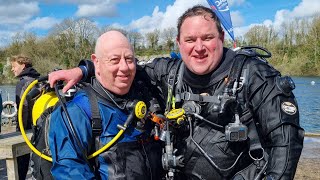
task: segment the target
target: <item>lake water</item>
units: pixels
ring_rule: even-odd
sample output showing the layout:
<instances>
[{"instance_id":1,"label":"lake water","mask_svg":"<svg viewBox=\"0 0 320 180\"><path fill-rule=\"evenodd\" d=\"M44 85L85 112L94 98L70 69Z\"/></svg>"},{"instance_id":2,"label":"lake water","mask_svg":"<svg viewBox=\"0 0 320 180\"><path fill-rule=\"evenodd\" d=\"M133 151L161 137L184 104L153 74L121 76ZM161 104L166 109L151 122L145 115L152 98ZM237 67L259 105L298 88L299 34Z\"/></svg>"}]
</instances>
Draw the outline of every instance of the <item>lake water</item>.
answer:
<instances>
[{"instance_id":1,"label":"lake water","mask_svg":"<svg viewBox=\"0 0 320 180\"><path fill-rule=\"evenodd\" d=\"M300 114L300 121L301 125L307 133L315 133L320 134L320 77L292 77L296 85L296 89L293 91L296 97L298 102ZM0 86L2 92L2 96L4 102L8 98L10 100L15 101L15 86Z\"/></svg>"},{"instance_id":2,"label":"lake water","mask_svg":"<svg viewBox=\"0 0 320 180\"><path fill-rule=\"evenodd\" d=\"M307 132L320 134L320 77L292 77L296 85L296 90L295 88L294 93L297 99L299 107L300 115L300 121L302 126L305 130Z\"/></svg>"}]
</instances>

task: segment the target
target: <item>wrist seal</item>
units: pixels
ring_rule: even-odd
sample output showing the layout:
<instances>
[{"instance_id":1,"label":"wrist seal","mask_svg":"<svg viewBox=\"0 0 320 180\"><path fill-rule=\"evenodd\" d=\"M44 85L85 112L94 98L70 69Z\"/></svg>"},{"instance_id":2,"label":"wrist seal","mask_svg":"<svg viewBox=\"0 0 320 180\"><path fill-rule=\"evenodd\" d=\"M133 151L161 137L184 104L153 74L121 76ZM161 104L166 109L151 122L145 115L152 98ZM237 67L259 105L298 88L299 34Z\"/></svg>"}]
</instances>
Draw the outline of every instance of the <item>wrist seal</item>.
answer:
<instances>
[{"instance_id":1,"label":"wrist seal","mask_svg":"<svg viewBox=\"0 0 320 180\"><path fill-rule=\"evenodd\" d=\"M90 81L91 77L93 77L95 75L94 68L94 64L89 60L84 59L79 62L78 67L81 69L83 77L82 77L81 81L88 82Z\"/></svg>"}]
</instances>

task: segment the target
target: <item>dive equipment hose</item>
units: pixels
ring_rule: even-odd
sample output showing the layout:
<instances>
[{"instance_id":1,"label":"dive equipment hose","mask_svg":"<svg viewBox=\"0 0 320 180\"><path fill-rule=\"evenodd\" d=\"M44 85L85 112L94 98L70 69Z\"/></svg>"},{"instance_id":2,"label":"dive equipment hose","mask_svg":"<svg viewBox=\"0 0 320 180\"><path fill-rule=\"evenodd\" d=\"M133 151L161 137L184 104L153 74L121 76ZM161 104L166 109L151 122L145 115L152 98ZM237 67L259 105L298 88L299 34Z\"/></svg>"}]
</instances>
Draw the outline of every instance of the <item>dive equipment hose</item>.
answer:
<instances>
[{"instance_id":1,"label":"dive equipment hose","mask_svg":"<svg viewBox=\"0 0 320 180\"><path fill-rule=\"evenodd\" d=\"M47 76L43 77L41 77L33 81L26 89L22 95L18 110L18 116L19 128L22 136L29 148L36 154L40 157L48 161L52 162L52 157L46 155L40 152L30 141L26 134L23 124L23 120L22 116L23 112L22 113L23 108L22 108L26 98L28 94L35 85L40 82L43 81L47 80ZM119 131L114 138L109 141L108 143L98 150L87 157L89 159L93 158L95 157L109 148L120 138L126 129L128 125L123 125L124 129L120 129ZM139 105L134 110L134 114L140 119L141 119L145 116L146 112L145 110L146 106L144 102L140 101L135 105ZM59 94L56 95L59 96ZM141 111L138 110L141 109ZM65 113L68 114L68 112Z\"/></svg>"},{"instance_id":2,"label":"dive equipment hose","mask_svg":"<svg viewBox=\"0 0 320 180\"><path fill-rule=\"evenodd\" d=\"M18 119L20 131L22 135L23 138L30 149L36 154L42 158L48 161L51 161L52 163L52 158L42 153L37 149L36 149L30 141L27 136L23 125L22 114L23 114L22 112L23 108L22 108L27 95L29 92L39 81L40 80L36 79L27 87L22 96L19 104L18 113Z\"/></svg>"},{"instance_id":3,"label":"dive equipment hose","mask_svg":"<svg viewBox=\"0 0 320 180\"><path fill-rule=\"evenodd\" d=\"M238 156L231 166L227 168L220 168L211 158L207 153L193 138L192 124L191 117L186 117L189 119L187 119L189 123L190 128L189 131L189 135L190 139L195 145L199 150L204 157L209 163L212 167L216 168L221 173L228 171L235 167L236 163L237 163L244 152L242 151Z\"/></svg>"}]
</instances>

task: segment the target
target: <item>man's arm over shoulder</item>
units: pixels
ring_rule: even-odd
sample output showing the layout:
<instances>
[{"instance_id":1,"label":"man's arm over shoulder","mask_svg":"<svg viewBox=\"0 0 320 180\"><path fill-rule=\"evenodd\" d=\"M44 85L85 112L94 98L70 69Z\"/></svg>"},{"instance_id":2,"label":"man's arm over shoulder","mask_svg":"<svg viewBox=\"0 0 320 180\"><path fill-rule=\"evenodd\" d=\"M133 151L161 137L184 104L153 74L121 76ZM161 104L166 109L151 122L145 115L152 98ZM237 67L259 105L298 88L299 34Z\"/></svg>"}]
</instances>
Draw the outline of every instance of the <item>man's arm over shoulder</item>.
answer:
<instances>
[{"instance_id":1,"label":"man's arm over shoulder","mask_svg":"<svg viewBox=\"0 0 320 180\"><path fill-rule=\"evenodd\" d=\"M248 87L248 98L253 111L254 116L257 121L259 134L262 139L262 144L269 155L269 163L266 171L267 175L272 177L275 179L293 179L303 146L303 142L304 132L299 123L299 115L298 106L294 95L292 92L294 84L293 83L289 77L281 77L279 72L265 62L258 60L253 60L250 64L249 68Z\"/></svg>"},{"instance_id":2,"label":"man's arm over shoulder","mask_svg":"<svg viewBox=\"0 0 320 180\"><path fill-rule=\"evenodd\" d=\"M175 66L179 60L178 59L174 59L167 57L163 57L161 58L156 58L151 62L140 65L142 70L144 70L152 81L156 82L157 81L161 81L161 78L164 78L162 77L167 76L170 71L171 68Z\"/></svg>"},{"instance_id":3,"label":"man's arm over shoulder","mask_svg":"<svg viewBox=\"0 0 320 180\"><path fill-rule=\"evenodd\" d=\"M59 106L52 114L50 120L49 140L50 148L52 155L53 162L53 166L51 170L52 174L55 179L95 179L94 175L81 150L83 146L84 151L89 151L91 145L92 133L90 120L89 120L84 111L79 108L76 104L71 102L67 107L74 128L82 147L79 147L78 143L77 143L73 133L71 132L69 124L64 111Z\"/></svg>"}]
</instances>

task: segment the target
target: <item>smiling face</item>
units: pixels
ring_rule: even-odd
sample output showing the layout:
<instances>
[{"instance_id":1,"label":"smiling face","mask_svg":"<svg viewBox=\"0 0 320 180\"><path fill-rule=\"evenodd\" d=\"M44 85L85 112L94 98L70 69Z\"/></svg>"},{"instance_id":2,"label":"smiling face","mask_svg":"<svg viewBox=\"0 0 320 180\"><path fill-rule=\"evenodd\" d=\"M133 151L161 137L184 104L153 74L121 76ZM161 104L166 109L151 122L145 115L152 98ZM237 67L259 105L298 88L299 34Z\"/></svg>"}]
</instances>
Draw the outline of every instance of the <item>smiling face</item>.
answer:
<instances>
[{"instance_id":1,"label":"smiling face","mask_svg":"<svg viewBox=\"0 0 320 180\"><path fill-rule=\"evenodd\" d=\"M95 66L96 77L103 87L116 94L121 95L128 93L134 79L136 71L136 65L133 51L131 46L128 40L124 35L117 31L110 31L100 36L97 42L96 49L96 53L91 55L93 61Z\"/></svg>"},{"instance_id":2,"label":"smiling face","mask_svg":"<svg viewBox=\"0 0 320 180\"><path fill-rule=\"evenodd\" d=\"M208 15L200 15L196 16L187 17L182 23L180 29L180 34L177 39L177 43L183 60L189 70L194 73L198 75L202 75L207 74L213 71L219 64L222 58L223 52L224 32L219 32L215 21Z\"/></svg>"},{"instance_id":3,"label":"smiling face","mask_svg":"<svg viewBox=\"0 0 320 180\"><path fill-rule=\"evenodd\" d=\"M25 68L25 64L21 64L16 61L12 61L11 64L11 68L12 66L11 70L13 73L15 77L16 77L21 74L21 73L24 69Z\"/></svg>"}]
</instances>

